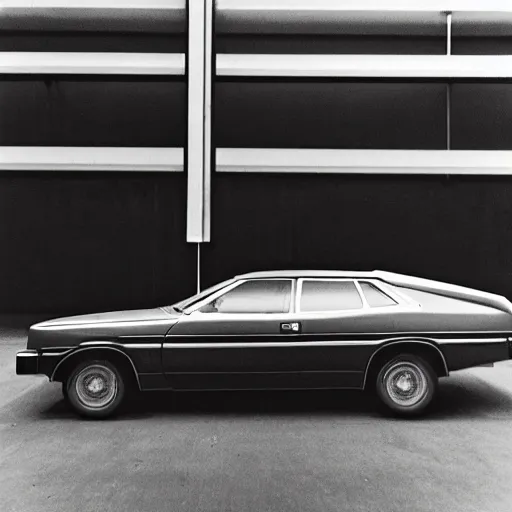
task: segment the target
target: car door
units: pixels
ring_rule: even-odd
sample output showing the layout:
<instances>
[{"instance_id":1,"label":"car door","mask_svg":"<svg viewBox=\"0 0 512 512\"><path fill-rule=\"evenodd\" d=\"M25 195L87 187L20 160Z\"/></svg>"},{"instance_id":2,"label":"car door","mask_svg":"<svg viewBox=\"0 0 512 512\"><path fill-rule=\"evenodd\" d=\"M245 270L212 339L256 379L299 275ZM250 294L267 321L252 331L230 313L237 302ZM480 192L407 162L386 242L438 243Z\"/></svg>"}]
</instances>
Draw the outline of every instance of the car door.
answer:
<instances>
[{"instance_id":1,"label":"car door","mask_svg":"<svg viewBox=\"0 0 512 512\"><path fill-rule=\"evenodd\" d=\"M303 381L308 384L307 387L328 388L358 388L362 386L366 363L374 348L363 333L368 329L367 320L370 309L358 283L352 279L329 279L305 278L298 281L295 319L301 325L301 335L295 342L295 356L298 363L302 363L304 370Z\"/></svg>"},{"instance_id":2,"label":"car door","mask_svg":"<svg viewBox=\"0 0 512 512\"><path fill-rule=\"evenodd\" d=\"M295 292L296 284L294 279L248 279L237 281L197 305L192 312L182 315L180 320L167 335L163 348L163 368L172 388L180 389L282 388L295 386L287 380L288 372L294 368L292 351L286 340L298 332L298 324L294 322Z\"/></svg>"}]
</instances>

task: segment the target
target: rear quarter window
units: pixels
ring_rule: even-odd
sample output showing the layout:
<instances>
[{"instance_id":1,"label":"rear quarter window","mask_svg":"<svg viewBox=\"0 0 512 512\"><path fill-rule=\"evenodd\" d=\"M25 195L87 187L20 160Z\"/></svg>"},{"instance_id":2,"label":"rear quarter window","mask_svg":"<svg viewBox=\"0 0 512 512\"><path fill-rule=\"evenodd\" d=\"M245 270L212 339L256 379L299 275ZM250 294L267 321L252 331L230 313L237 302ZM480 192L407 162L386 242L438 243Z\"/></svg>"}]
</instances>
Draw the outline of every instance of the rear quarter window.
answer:
<instances>
[{"instance_id":1,"label":"rear quarter window","mask_svg":"<svg viewBox=\"0 0 512 512\"><path fill-rule=\"evenodd\" d=\"M374 285L368 282L359 282L360 285L369 306L372 307L378 307L393 306L398 303Z\"/></svg>"}]
</instances>

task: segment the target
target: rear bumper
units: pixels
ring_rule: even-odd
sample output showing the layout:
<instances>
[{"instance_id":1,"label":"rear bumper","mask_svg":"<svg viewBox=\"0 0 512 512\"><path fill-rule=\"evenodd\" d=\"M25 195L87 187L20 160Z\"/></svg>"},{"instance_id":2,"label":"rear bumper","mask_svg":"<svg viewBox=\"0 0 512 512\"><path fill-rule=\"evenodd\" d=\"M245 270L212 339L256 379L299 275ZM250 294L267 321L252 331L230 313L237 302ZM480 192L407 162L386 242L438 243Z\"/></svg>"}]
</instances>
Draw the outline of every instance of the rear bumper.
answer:
<instances>
[{"instance_id":1,"label":"rear bumper","mask_svg":"<svg viewBox=\"0 0 512 512\"><path fill-rule=\"evenodd\" d=\"M37 351L33 350L24 350L17 353L16 358L16 375L22 375L37 374L39 371L39 355Z\"/></svg>"}]
</instances>

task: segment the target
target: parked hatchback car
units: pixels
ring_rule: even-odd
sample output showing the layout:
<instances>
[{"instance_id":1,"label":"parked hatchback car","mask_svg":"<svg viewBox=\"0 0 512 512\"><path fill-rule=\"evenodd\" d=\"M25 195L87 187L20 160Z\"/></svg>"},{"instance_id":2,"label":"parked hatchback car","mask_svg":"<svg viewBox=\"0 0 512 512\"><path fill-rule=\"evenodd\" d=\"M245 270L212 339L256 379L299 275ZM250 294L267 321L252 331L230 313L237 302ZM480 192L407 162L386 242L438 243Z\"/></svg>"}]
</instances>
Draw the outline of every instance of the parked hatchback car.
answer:
<instances>
[{"instance_id":1,"label":"parked hatchback car","mask_svg":"<svg viewBox=\"0 0 512 512\"><path fill-rule=\"evenodd\" d=\"M240 275L173 305L151 309L105 313L63 318L39 323L30 328L26 350L17 353L17 374L45 374L53 381L62 382L65 397L77 412L88 417L103 418L115 413L131 389L149 390L256 389L374 389L383 404L393 412L402 415L415 415L425 411L436 395L438 379L454 371L510 358L512 354L512 304L504 297L458 286L386 272L298 271L272 271Z\"/></svg>"}]
</instances>

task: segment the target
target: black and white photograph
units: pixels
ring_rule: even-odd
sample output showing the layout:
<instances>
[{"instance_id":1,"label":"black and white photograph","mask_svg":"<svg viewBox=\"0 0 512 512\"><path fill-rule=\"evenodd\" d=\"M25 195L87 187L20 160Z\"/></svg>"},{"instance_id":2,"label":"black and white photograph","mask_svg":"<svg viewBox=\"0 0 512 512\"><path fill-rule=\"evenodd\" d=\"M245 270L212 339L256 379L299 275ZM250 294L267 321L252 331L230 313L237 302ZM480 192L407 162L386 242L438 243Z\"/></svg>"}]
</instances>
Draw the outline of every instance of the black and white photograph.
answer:
<instances>
[{"instance_id":1,"label":"black and white photograph","mask_svg":"<svg viewBox=\"0 0 512 512\"><path fill-rule=\"evenodd\" d=\"M0 0L0 512L512 512L512 1L495 0Z\"/></svg>"}]
</instances>

